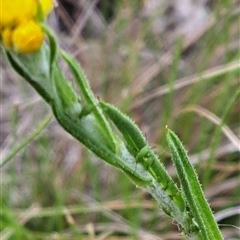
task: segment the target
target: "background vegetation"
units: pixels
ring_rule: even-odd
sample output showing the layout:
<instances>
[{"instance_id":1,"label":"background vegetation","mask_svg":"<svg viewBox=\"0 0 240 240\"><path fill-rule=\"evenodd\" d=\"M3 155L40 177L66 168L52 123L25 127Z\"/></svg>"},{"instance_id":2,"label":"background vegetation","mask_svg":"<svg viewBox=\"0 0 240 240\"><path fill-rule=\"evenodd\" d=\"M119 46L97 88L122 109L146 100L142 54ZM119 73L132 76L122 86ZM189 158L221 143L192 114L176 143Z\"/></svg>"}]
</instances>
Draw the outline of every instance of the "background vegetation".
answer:
<instances>
[{"instance_id":1,"label":"background vegetation","mask_svg":"<svg viewBox=\"0 0 240 240\"><path fill-rule=\"evenodd\" d=\"M240 81L239 60L239 14L238 1L230 0L172 1L156 0L128 1L123 0L115 1L98 0L86 1L61 0L58 7L49 20L59 40L59 45L78 59L86 73L95 94L106 101L114 104L133 118L145 134L151 145L158 154L172 176L176 174L166 145L165 126L170 126L181 138L199 175L204 190L223 232L225 239L240 239L239 230L229 225L239 226L239 195L239 140L240 100L231 105L231 99L239 88ZM98 159L68 134L52 119L51 123L33 140L1 169L1 239L18 240L62 239L117 240L140 239L138 240L184 239L177 227L158 207L154 200L144 191L135 187L128 177ZM1 158L5 158L21 141L32 133L50 111L48 107L31 88L9 69L1 53L1 130L0 134Z\"/></svg>"}]
</instances>

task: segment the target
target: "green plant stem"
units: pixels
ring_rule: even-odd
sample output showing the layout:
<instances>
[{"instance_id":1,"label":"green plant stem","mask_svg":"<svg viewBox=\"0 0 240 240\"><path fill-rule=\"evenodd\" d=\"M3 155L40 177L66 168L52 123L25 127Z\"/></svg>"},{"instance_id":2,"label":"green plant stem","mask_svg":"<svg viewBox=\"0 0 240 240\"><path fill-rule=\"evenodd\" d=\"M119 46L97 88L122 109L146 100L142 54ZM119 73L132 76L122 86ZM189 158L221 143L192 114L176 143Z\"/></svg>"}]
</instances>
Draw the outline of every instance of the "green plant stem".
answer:
<instances>
[{"instance_id":1,"label":"green plant stem","mask_svg":"<svg viewBox=\"0 0 240 240\"><path fill-rule=\"evenodd\" d=\"M12 150L8 156L7 156L1 161L0 166L1 167L7 163L10 160L21 150L31 141L37 136L41 133L41 132L47 125L50 121L53 115L52 114L48 114L47 116L40 124L34 132L20 143L19 146Z\"/></svg>"}]
</instances>

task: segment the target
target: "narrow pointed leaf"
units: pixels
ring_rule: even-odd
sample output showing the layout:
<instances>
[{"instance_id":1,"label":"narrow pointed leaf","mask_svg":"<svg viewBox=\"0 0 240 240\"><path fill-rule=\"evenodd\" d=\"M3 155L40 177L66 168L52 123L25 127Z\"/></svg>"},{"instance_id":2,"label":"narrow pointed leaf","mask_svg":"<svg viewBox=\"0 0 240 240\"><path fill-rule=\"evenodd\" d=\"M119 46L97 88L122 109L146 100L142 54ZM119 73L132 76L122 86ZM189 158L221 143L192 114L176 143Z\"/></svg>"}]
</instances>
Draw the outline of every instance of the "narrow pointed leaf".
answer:
<instances>
[{"instance_id":1,"label":"narrow pointed leaf","mask_svg":"<svg viewBox=\"0 0 240 240\"><path fill-rule=\"evenodd\" d=\"M106 141L110 148L116 153L118 149L117 148L117 143L115 138L110 127L103 114L101 109L98 104L98 102L94 96L89 85L86 77L78 63L71 57L69 55L62 51L59 52L68 65L78 85L87 104L94 106L93 114L94 114L102 128L102 132L103 136L105 136Z\"/></svg>"},{"instance_id":2,"label":"narrow pointed leaf","mask_svg":"<svg viewBox=\"0 0 240 240\"><path fill-rule=\"evenodd\" d=\"M175 166L179 177L183 192L184 192L187 202L190 208L190 212L193 216L200 230L201 239L205 240L209 239L210 240L223 240L223 238L209 206L205 198L200 184L196 173L188 158L187 154L182 144L176 134L169 129L167 129L167 134L166 136L169 148L172 155Z\"/></svg>"}]
</instances>

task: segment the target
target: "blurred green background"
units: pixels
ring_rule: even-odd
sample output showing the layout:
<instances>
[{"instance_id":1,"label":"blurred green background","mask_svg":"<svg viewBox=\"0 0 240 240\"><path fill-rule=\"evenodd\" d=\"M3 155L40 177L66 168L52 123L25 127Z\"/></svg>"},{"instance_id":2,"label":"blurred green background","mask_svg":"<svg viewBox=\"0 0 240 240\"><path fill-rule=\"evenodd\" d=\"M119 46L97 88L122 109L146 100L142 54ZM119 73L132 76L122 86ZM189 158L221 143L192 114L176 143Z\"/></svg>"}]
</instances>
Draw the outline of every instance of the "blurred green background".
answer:
<instances>
[{"instance_id":1,"label":"blurred green background","mask_svg":"<svg viewBox=\"0 0 240 240\"><path fill-rule=\"evenodd\" d=\"M240 33L239 4L238 0L177 0L173 1L155 0L128 1L124 0L113 1L101 0L61 0L48 20L56 35L60 46L79 60L88 78L95 95L104 100L117 106L135 120L171 175L176 179L176 174L166 145L165 132L166 125L176 132L182 140L197 171L205 193L219 223L225 239L240 239L239 229L233 227L240 225L239 143L240 103L239 99L233 102L234 95L239 91L240 81L239 40ZM40 240L44 239L63 240L83 239L96 240L122 240L137 239L141 240L184 239L175 223L160 209L150 195L135 186L127 176L101 161L68 134L53 119L44 130L1 169L1 240ZM3 159L28 136L33 132L50 111L47 105L26 82L10 70L1 52L1 106L0 131L1 157ZM63 65L64 72L71 79L68 69Z\"/></svg>"}]
</instances>

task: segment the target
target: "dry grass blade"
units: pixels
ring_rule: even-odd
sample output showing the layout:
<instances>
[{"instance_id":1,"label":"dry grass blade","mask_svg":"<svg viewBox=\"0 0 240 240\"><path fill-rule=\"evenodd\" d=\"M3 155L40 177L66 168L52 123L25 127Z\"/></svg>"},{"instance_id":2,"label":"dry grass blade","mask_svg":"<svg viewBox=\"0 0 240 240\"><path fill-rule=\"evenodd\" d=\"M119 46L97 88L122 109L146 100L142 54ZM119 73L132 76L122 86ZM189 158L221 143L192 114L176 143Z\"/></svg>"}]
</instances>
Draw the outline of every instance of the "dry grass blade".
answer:
<instances>
[{"instance_id":1,"label":"dry grass blade","mask_svg":"<svg viewBox=\"0 0 240 240\"><path fill-rule=\"evenodd\" d=\"M201 81L206 81L226 73L232 72L237 70L240 69L240 63L239 61L235 61L228 64L222 65L206 71L201 74L196 74L192 76L182 78L176 81L173 87L174 88L169 88L169 85L165 85L153 90L148 93L148 96L135 101L132 105L132 109L136 108L149 101L155 98L163 95L173 90L178 90L182 88Z\"/></svg>"},{"instance_id":2,"label":"dry grass blade","mask_svg":"<svg viewBox=\"0 0 240 240\"><path fill-rule=\"evenodd\" d=\"M215 214L215 218L217 222L218 220L218 222L226 218L236 215L240 215L240 207L238 206L234 206L236 207L231 207L218 212L218 213Z\"/></svg>"},{"instance_id":3,"label":"dry grass blade","mask_svg":"<svg viewBox=\"0 0 240 240\"><path fill-rule=\"evenodd\" d=\"M81 14L80 15L77 20L73 27L71 33L72 38L73 36L73 40L78 38L79 34L83 29L85 25L88 20L93 14L94 9L99 1L100 0L95 0L87 2L83 9L83 13Z\"/></svg>"},{"instance_id":4,"label":"dry grass blade","mask_svg":"<svg viewBox=\"0 0 240 240\"><path fill-rule=\"evenodd\" d=\"M206 118L212 122L217 125L221 125L221 119L211 112L210 111L199 106L191 106L193 107L188 107L181 110L180 112L195 112L199 114L201 116ZM231 130L227 125L222 125L224 126L221 126L222 131L225 135L236 148L240 151L240 141L237 137Z\"/></svg>"},{"instance_id":5,"label":"dry grass blade","mask_svg":"<svg viewBox=\"0 0 240 240\"><path fill-rule=\"evenodd\" d=\"M149 83L149 81L150 81L159 74L163 67L169 66L172 62L173 61L173 57L172 50L162 55L158 58L158 62L148 67L131 85L131 95L134 96L140 94L145 85ZM190 47L193 44L214 24L214 21L213 17L209 17L209 19L205 25L204 25L200 28L195 31L194 35L188 36L186 36L183 42L183 51ZM179 34L180 36L184 35L180 30Z\"/></svg>"},{"instance_id":6,"label":"dry grass blade","mask_svg":"<svg viewBox=\"0 0 240 240\"><path fill-rule=\"evenodd\" d=\"M211 199L217 196L217 195L221 195L224 192L228 192L238 188L239 184L238 178L236 177L234 178L230 178L232 179L225 180L225 182L218 184L218 187L214 186L206 190L206 195L208 199Z\"/></svg>"},{"instance_id":7,"label":"dry grass blade","mask_svg":"<svg viewBox=\"0 0 240 240\"><path fill-rule=\"evenodd\" d=\"M110 223L106 224L100 223L95 223L94 226L95 231L100 232L104 231L107 229L110 231L114 232L118 232L124 234L129 234L132 230L132 229L129 225L125 225L120 223L116 224L117 223ZM136 231L137 239L142 240L163 240L165 239L158 236L155 234L140 229L136 229ZM83 225L78 227L79 231L83 233L88 232L88 223L87 225ZM129 237L126 238L130 239Z\"/></svg>"}]
</instances>

